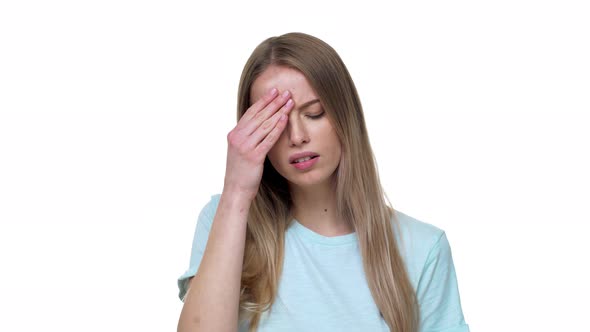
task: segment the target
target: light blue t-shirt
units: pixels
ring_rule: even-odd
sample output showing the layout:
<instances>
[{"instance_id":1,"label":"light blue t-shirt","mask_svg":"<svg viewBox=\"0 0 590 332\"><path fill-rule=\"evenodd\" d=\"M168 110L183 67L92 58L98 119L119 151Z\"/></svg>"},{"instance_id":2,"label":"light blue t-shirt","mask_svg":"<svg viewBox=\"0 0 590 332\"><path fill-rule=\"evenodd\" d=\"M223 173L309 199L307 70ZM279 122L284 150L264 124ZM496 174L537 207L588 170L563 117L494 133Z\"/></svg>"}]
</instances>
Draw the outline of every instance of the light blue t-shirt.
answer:
<instances>
[{"instance_id":1,"label":"light blue t-shirt","mask_svg":"<svg viewBox=\"0 0 590 332\"><path fill-rule=\"evenodd\" d=\"M320 235L295 221L286 231L283 273L279 284L278 295L270 313L266 312L262 315L258 332L277 332L334 331L345 332L390 331L372 297L366 281L356 233L331 237ZM420 332L469 332L469 328L464 319L450 246L444 231L432 225L418 220L395 210L400 225L399 234L396 233L400 250L419 302L420 312ZM193 240L189 269L178 278L179 296L183 301L187 290L188 279L196 274L202 258L220 197L219 193L212 196L199 215ZM240 326L239 332L247 332L247 326Z\"/></svg>"}]
</instances>

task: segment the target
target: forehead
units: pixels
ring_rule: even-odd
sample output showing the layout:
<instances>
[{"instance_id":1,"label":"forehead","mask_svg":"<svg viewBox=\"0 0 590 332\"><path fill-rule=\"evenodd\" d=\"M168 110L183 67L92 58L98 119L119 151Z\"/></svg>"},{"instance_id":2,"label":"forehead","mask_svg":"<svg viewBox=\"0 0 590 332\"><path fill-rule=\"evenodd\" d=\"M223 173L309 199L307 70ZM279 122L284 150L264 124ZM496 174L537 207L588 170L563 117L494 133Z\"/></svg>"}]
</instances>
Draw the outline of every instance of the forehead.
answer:
<instances>
[{"instance_id":1,"label":"forehead","mask_svg":"<svg viewBox=\"0 0 590 332\"><path fill-rule=\"evenodd\" d=\"M305 102L309 100L317 98L315 91L314 92L305 76L298 70L282 66L271 65L261 74L256 78L251 87L250 94L250 99L251 103L255 102L268 92L271 88L276 87L280 93L286 90L290 91L295 102Z\"/></svg>"}]
</instances>

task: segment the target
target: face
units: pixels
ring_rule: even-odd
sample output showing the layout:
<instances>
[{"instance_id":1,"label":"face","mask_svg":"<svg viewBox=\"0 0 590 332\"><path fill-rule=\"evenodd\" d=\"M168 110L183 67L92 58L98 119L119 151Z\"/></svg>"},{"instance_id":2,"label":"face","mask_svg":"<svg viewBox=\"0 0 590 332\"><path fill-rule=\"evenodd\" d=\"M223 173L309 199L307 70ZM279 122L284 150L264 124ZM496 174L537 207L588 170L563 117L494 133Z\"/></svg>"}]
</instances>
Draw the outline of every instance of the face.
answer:
<instances>
[{"instance_id":1,"label":"face","mask_svg":"<svg viewBox=\"0 0 590 332\"><path fill-rule=\"evenodd\" d=\"M284 177L292 185L306 187L329 184L339 164L341 155L341 147L340 142L327 115L318 99L319 99L303 74L297 70L280 66L269 66L253 83L250 93L251 104L260 99L271 87L276 87L280 93L288 89L294 102L294 108L290 111L287 124L276 144L272 147L267 156L276 171ZM305 162L297 165L290 163L290 157L300 152L312 152L319 156L307 162L313 164L305 169ZM308 102L318 100L318 102L308 104Z\"/></svg>"}]
</instances>

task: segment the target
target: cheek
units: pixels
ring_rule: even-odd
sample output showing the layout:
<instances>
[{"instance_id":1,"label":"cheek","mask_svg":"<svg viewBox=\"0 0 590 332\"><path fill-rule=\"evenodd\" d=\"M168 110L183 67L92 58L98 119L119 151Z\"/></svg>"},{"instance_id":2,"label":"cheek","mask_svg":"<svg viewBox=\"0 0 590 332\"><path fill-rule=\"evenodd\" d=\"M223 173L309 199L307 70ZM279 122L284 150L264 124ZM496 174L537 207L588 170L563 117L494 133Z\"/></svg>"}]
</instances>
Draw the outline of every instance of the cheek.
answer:
<instances>
[{"instance_id":1,"label":"cheek","mask_svg":"<svg viewBox=\"0 0 590 332\"><path fill-rule=\"evenodd\" d=\"M332 154L335 160L340 161L341 154L342 152L341 147L341 143L338 137L335 132L333 130L329 133L329 137L326 137L326 143L330 146L333 153Z\"/></svg>"},{"instance_id":2,"label":"cheek","mask_svg":"<svg viewBox=\"0 0 590 332\"><path fill-rule=\"evenodd\" d=\"M283 131L277 140L274 145L269 151L267 155L267 156L273 163L278 161L281 156L281 154L283 151L282 146L285 146L286 143L284 142L287 138L286 133L286 131Z\"/></svg>"},{"instance_id":3,"label":"cheek","mask_svg":"<svg viewBox=\"0 0 590 332\"><path fill-rule=\"evenodd\" d=\"M276 143L269 151L267 155L267 157L275 169L279 166L279 163L278 163L280 156L280 150L278 149Z\"/></svg>"},{"instance_id":4,"label":"cheek","mask_svg":"<svg viewBox=\"0 0 590 332\"><path fill-rule=\"evenodd\" d=\"M335 131L332 126L328 123L324 128L322 128L323 137L323 141L330 145L332 147L337 147L338 151L340 150L341 143Z\"/></svg>"}]
</instances>

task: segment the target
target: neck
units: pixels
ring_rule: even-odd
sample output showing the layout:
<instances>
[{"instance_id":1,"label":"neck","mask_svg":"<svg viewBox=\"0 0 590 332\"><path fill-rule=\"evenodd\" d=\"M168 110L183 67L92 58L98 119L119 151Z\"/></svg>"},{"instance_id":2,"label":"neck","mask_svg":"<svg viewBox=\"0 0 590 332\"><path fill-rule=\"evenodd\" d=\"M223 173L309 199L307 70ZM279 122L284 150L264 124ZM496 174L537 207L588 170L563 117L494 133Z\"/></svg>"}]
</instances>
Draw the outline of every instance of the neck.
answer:
<instances>
[{"instance_id":1,"label":"neck","mask_svg":"<svg viewBox=\"0 0 590 332\"><path fill-rule=\"evenodd\" d=\"M329 180L323 183L312 186L303 187L290 184L291 197L293 201L293 208L292 213L294 218L306 227L324 236L337 236L351 233L354 231L340 216L336 208L336 199L335 188Z\"/></svg>"}]
</instances>

